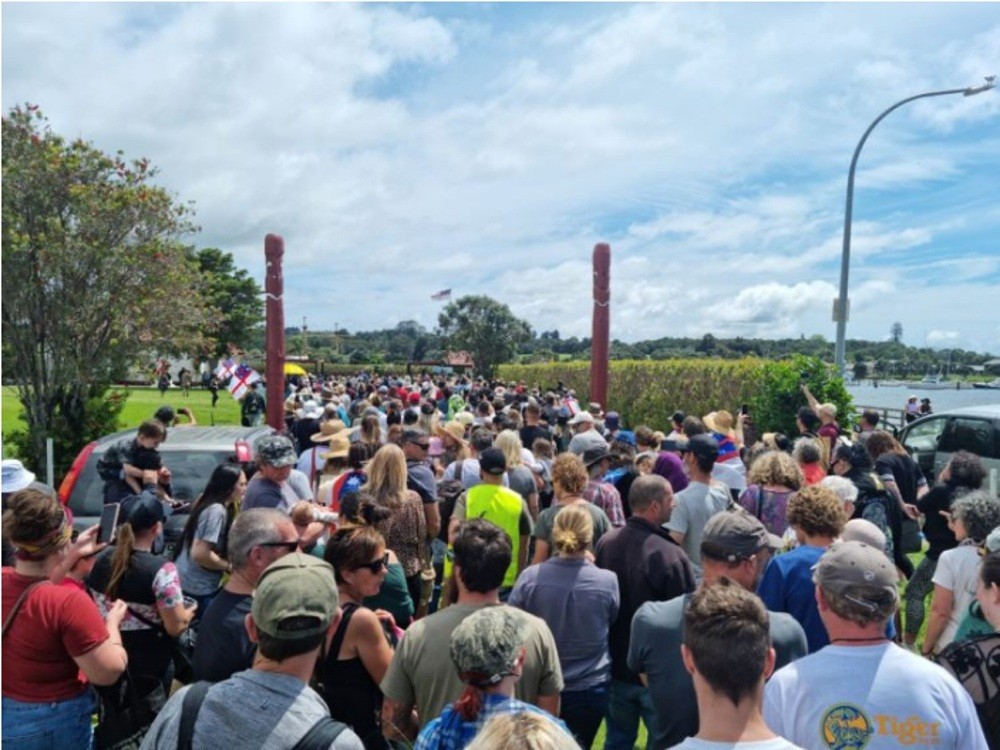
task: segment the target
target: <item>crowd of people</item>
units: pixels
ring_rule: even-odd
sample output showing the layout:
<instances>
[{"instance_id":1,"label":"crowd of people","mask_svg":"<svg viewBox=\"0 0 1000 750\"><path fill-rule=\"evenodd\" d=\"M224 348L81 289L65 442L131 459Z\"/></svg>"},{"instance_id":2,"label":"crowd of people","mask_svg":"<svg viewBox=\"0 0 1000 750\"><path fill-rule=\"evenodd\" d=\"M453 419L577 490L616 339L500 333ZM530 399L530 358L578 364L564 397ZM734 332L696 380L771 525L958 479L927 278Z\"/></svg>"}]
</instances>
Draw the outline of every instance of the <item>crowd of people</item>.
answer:
<instances>
[{"instance_id":1,"label":"crowd of people","mask_svg":"<svg viewBox=\"0 0 1000 750\"><path fill-rule=\"evenodd\" d=\"M992 654L1000 641L1000 502L982 489L985 472L977 456L957 452L933 484L871 412L853 432L837 423L838 410L803 387L796 434L756 433L751 414L720 409L700 417L676 412L665 426L625 425L619 415L560 386L549 390L463 377L385 377L363 373L351 378L296 378L287 385L286 429L257 439L251 456L234 455L216 468L189 509L171 500L169 470L157 451L175 425L160 412L104 461L105 501L119 504L119 525L112 545L97 543L96 527L74 537L66 508L17 461L3 462L3 533L14 564L3 569L3 741L19 748L290 748L458 750L462 748L591 748L603 723L607 750L633 749L644 725L649 748L881 748L915 744L949 748L1000 748L1000 688ZM162 530L169 514L189 512L179 540L165 547ZM916 570L909 560L914 525L929 546ZM252 388L252 415L265 412Z\"/></svg>"}]
</instances>

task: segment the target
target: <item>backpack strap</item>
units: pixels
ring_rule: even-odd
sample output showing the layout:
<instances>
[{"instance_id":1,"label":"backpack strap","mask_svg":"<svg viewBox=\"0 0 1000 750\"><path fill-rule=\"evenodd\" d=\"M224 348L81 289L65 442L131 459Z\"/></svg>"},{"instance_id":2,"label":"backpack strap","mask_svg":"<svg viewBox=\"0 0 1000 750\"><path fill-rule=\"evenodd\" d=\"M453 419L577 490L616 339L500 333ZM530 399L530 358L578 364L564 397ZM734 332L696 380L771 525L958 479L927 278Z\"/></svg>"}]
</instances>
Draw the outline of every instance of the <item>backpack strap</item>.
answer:
<instances>
[{"instance_id":1,"label":"backpack strap","mask_svg":"<svg viewBox=\"0 0 1000 750\"><path fill-rule=\"evenodd\" d=\"M347 729L347 725L337 721L328 716L324 716L316 722L304 736L295 745L291 750L328 750L342 732Z\"/></svg>"},{"instance_id":2,"label":"backpack strap","mask_svg":"<svg viewBox=\"0 0 1000 750\"><path fill-rule=\"evenodd\" d=\"M16 601L10 612L4 622L2 628L2 633L0 637L5 637L16 615L28 597L32 590L45 583L49 583L48 578L36 581L28 586L22 593Z\"/></svg>"},{"instance_id":3,"label":"backpack strap","mask_svg":"<svg viewBox=\"0 0 1000 750\"><path fill-rule=\"evenodd\" d=\"M193 684L185 695L182 704L178 737L177 750L192 750L193 734L198 715L211 684L207 681L200 681Z\"/></svg>"}]
</instances>

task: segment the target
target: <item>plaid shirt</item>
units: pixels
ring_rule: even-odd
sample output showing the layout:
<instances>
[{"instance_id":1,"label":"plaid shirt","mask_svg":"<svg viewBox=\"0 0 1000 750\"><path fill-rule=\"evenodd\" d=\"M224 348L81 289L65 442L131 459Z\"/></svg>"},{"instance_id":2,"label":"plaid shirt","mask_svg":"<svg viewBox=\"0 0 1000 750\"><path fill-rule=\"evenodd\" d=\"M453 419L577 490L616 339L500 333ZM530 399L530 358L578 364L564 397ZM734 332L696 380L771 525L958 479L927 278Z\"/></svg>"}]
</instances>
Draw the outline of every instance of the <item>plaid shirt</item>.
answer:
<instances>
[{"instance_id":1,"label":"plaid shirt","mask_svg":"<svg viewBox=\"0 0 1000 750\"><path fill-rule=\"evenodd\" d=\"M569 730L563 722L535 706L506 696L491 694L482 694L483 704L477 720L470 722L463 721L451 705L447 706L440 716L429 722L419 734L413 750L462 750L472 741L490 717L500 714L515 714L526 712L538 714L555 723L569 735Z\"/></svg>"},{"instance_id":2,"label":"plaid shirt","mask_svg":"<svg viewBox=\"0 0 1000 750\"><path fill-rule=\"evenodd\" d=\"M613 484L590 478L581 496L603 510L607 516L612 526L616 528L624 526L626 521L620 494Z\"/></svg>"}]
</instances>

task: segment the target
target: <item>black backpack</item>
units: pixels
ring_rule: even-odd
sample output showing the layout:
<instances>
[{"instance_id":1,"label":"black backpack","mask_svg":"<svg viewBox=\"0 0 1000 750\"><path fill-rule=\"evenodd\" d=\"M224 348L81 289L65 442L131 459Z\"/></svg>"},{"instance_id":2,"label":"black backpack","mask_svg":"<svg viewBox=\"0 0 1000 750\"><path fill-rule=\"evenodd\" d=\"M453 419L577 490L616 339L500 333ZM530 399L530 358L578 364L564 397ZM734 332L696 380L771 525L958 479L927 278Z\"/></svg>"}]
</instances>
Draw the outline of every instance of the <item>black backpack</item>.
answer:
<instances>
[{"instance_id":1,"label":"black backpack","mask_svg":"<svg viewBox=\"0 0 1000 750\"><path fill-rule=\"evenodd\" d=\"M437 486L441 524L438 539L448 544L448 526L457 500L465 490L461 480L464 461L458 463L456 471L457 478L439 482Z\"/></svg>"},{"instance_id":2,"label":"black backpack","mask_svg":"<svg viewBox=\"0 0 1000 750\"><path fill-rule=\"evenodd\" d=\"M194 728L203 702L212 683L205 681L200 681L193 684L185 695L182 704L177 750L192 750L192 743ZM336 721L327 715L318 720L291 750L329 750L330 746L343 731L348 728L346 724Z\"/></svg>"}]
</instances>

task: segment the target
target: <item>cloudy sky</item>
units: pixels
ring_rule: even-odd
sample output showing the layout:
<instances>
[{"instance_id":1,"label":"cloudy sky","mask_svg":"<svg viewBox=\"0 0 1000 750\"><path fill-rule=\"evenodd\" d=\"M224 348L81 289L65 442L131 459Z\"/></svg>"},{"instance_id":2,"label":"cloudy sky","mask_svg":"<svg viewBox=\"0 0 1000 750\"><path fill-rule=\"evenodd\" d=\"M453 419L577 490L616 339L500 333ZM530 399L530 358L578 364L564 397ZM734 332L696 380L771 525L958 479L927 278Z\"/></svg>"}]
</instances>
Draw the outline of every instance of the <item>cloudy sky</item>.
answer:
<instances>
[{"instance_id":1,"label":"cloudy sky","mask_svg":"<svg viewBox=\"0 0 1000 750\"><path fill-rule=\"evenodd\" d=\"M161 170L158 182L195 207L201 231L189 241L227 250L263 282L263 237L271 231L285 237L286 319L291 326L307 315L310 328L373 329L411 318L433 327L441 303L429 299L439 289L492 295L539 329L589 336L592 247L602 241L612 247L612 336L628 341L669 335L834 336L831 309L838 285L847 169L857 140L878 113L899 99L921 92L977 85L1000 70L1000 15L995 4L209 4L3 4L2 8L2 98L4 109L25 101L40 105L57 132L152 161ZM894 320L902 323L907 344L1000 351L1000 89L973 97L945 96L910 103L879 124L861 155L856 181L849 337L886 338Z\"/></svg>"}]
</instances>

